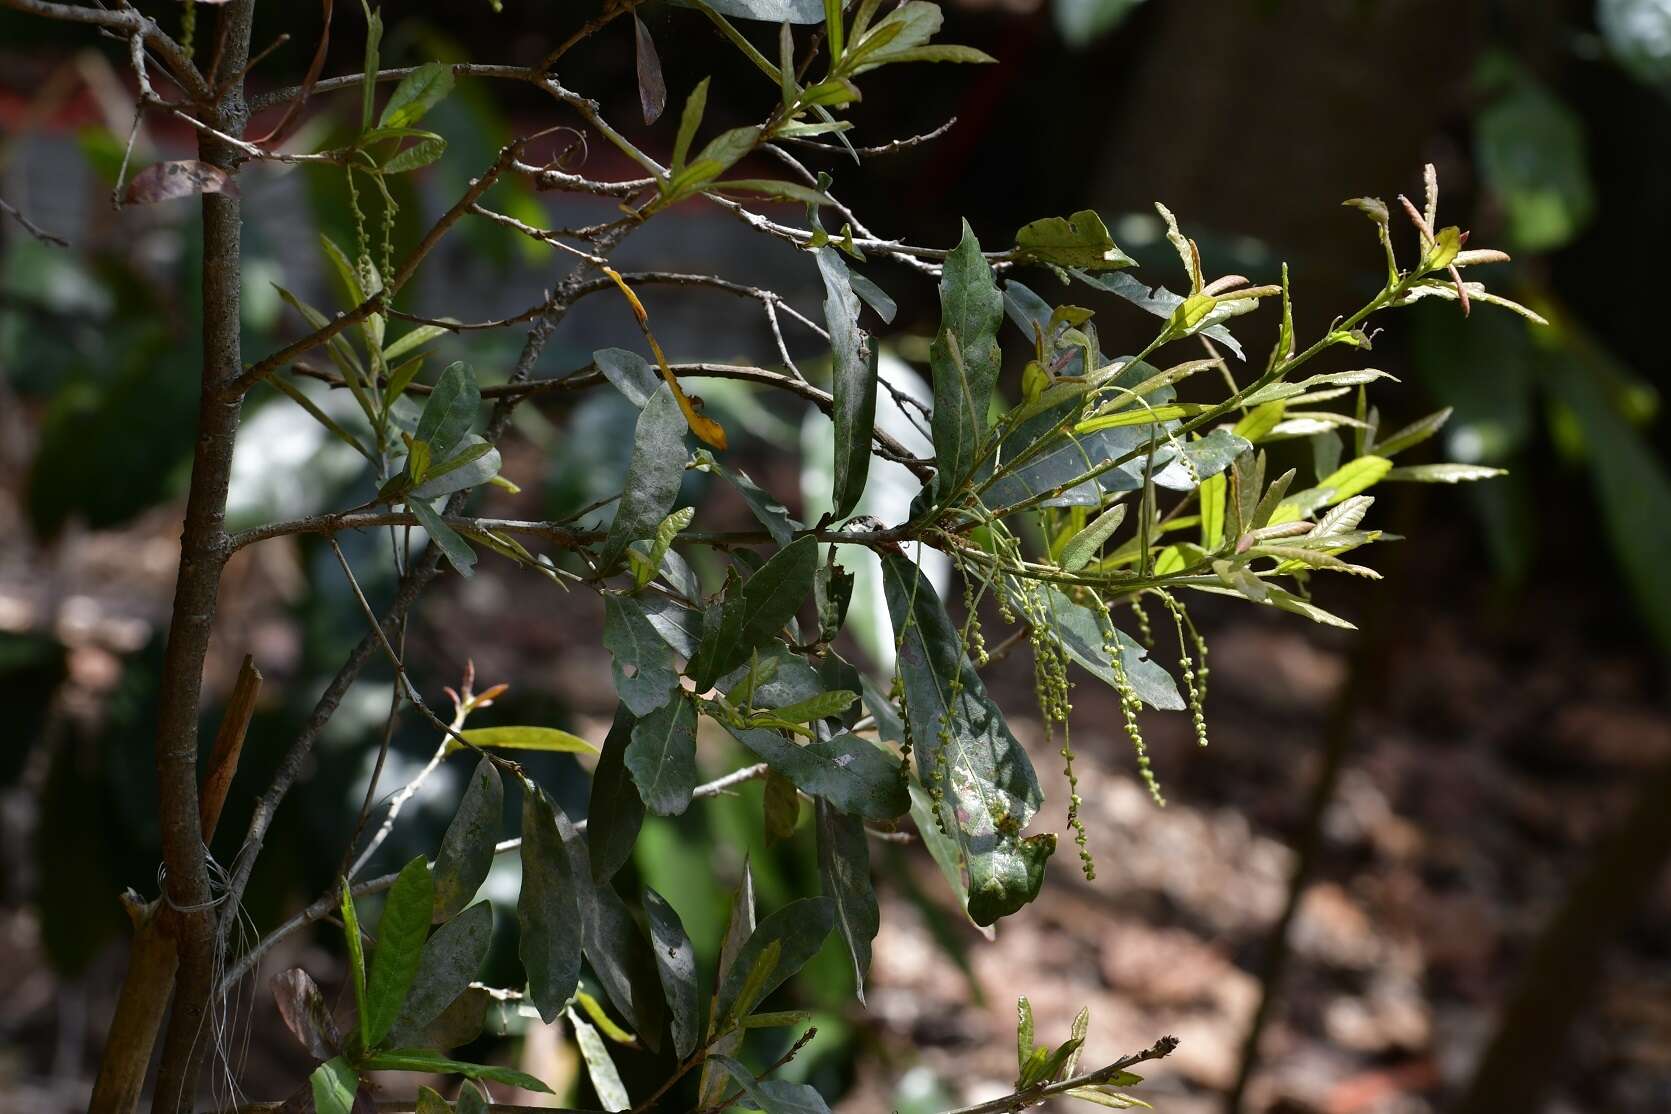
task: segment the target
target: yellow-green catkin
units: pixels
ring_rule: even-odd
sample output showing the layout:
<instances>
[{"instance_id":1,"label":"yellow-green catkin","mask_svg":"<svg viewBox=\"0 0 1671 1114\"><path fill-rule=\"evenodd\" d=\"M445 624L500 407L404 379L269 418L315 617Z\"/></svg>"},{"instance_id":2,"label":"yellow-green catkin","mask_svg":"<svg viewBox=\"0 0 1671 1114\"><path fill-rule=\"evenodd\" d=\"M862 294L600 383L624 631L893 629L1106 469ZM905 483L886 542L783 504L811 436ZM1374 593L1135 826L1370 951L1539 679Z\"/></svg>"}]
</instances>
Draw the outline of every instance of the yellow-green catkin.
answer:
<instances>
[{"instance_id":1,"label":"yellow-green catkin","mask_svg":"<svg viewBox=\"0 0 1671 1114\"><path fill-rule=\"evenodd\" d=\"M196 22L197 13L195 0L184 0L181 13L180 32L180 47L183 54L189 58L194 54Z\"/></svg>"},{"instance_id":2,"label":"yellow-green catkin","mask_svg":"<svg viewBox=\"0 0 1671 1114\"><path fill-rule=\"evenodd\" d=\"M1119 638L1105 603L1098 600L1098 606L1103 620L1104 650L1108 657L1116 691L1120 699L1125 730L1135 750L1140 777L1154 802L1163 808L1166 802L1152 769L1137 714L1141 704L1125 670Z\"/></svg>"},{"instance_id":3,"label":"yellow-green catkin","mask_svg":"<svg viewBox=\"0 0 1671 1114\"><path fill-rule=\"evenodd\" d=\"M1132 600L1130 605L1138 632L1138 641L1147 648L1153 650L1155 643L1155 639L1150 619L1140 595Z\"/></svg>"},{"instance_id":4,"label":"yellow-green catkin","mask_svg":"<svg viewBox=\"0 0 1671 1114\"><path fill-rule=\"evenodd\" d=\"M983 667L990 661L979 616L979 596L976 591L976 580L967 564L959 557L954 558L963 587L963 601L966 617L964 635L967 653L977 667Z\"/></svg>"},{"instance_id":5,"label":"yellow-green catkin","mask_svg":"<svg viewBox=\"0 0 1671 1114\"><path fill-rule=\"evenodd\" d=\"M1194 733L1198 746L1206 747L1209 743L1204 712L1205 684L1207 669L1205 665L1205 641L1188 618L1187 611L1169 592L1157 592L1173 616L1179 644L1179 664L1187 695ZM1189 646L1193 643L1197 657L1192 657ZM1198 675L1197 658L1201 666Z\"/></svg>"},{"instance_id":6,"label":"yellow-green catkin","mask_svg":"<svg viewBox=\"0 0 1671 1114\"><path fill-rule=\"evenodd\" d=\"M901 784L908 787L910 779L910 770L914 744L909 712L907 706L902 674L897 665L899 651L903 645L903 639L896 641L896 667L892 677L889 698L900 710L903 737L900 749L900 778Z\"/></svg>"}]
</instances>

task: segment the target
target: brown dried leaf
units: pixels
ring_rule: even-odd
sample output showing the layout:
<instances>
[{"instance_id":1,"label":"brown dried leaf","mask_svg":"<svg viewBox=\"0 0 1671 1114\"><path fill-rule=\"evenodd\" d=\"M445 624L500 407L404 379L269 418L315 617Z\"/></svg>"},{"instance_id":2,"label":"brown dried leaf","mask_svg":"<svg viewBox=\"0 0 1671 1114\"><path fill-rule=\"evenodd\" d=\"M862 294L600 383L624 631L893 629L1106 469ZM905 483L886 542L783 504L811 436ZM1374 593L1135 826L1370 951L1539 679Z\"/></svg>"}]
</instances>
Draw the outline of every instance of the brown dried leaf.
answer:
<instances>
[{"instance_id":1,"label":"brown dried leaf","mask_svg":"<svg viewBox=\"0 0 1671 1114\"><path fill-rule=\"evenodd\" d=\"M327 1060L336 1055L341 1045L341 1037L321 992L307 972L298 967L283 971L273 976L271 986L278 1009L287 1027L309 1053L320 1060Z\"/></svg>"},{"instance_id":2,"label":"brown dried leaf","mask_svg":"<svg viewBox=\"0 0 1671 1114\"><path fill-rule=\"evenodd\" d=\"M237 184L223 169L198 160L175 160L155 164L140 172L130 183L126 192L126 200L133 203L148 204L203 193L223 193L229 196L238 196Z\"/></svg>"},{"instance_id":3,"label":"brown dried leaf","mask_svg":"<svg viewBox=\"0 0 1671 1114\"><path fill-rule=\"evenodd\" d=\"M660 62L653 39L649 30L634 10L632 14L635 31L636 58L638 85L644 122L651 125L660 117L666 105L667 93Z\"/></svg>"}]
</instances>

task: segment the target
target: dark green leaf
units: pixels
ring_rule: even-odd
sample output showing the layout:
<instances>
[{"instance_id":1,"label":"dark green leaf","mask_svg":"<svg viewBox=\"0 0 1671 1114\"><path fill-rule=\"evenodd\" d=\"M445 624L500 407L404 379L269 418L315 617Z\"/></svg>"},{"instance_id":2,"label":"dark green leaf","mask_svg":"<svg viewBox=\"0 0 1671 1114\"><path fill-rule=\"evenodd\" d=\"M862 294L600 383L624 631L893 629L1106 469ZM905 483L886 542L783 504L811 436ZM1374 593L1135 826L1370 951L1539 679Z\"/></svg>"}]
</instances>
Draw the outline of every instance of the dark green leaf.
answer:
<instances>
[{"instance_id":1,"label":"dark green leaf","mask_svg":"<svg viewBox=\"0 0 1671 1114\"><path fill-rule=\"evenodd\" d=\"M871 959L871 945L880 927L879 910L869 871L869 851L863 820L838 811L821 799L816 806L819 869L823 893L833 902L837 928L844 940L854 969L857 997L864 1003L864 985Z\"/></svg>"},{"instance_id":2,"label":"dark green leaf","mask_svg":"<svg viewBox=\"0 0 1671 1114\"><path fill-rule=\"evenodd\" d=\"M397 1022L387 1038L391 1045L441 1050L448 1050L471 1043L483 1033L490 1006L498 1007L496 1001L485 987L473 985L461 993L437 1016L420 1029L408 1030Z\"/></svg>"},{"instance_id":3,"label":"dark green leaf","mask_svg":"<svg viewBox=\"0 0 1671 1114\"><path fill-rule=\"evenodd\" d=\"M860 305L845 262L835 248L826 246L814 252L826 292L823 308L832 348L832 381L835 454L832 499L834 516L842 518L849 514L862 496L869 468L878 376L879 347L872 345L857 325Z\"/></svg>"},{"instance_id":4,"label":"dark green leaf","mask_svg":"<svg viewBox=\"0 0 1671 1114\"><path fill-rule=\"evenodd\" d=\"M414 439L429 444L432 460L441 460L450 457L463 440L475 418L480 404L480 393L474 371L468 364L456 361L446 368L427 399L413 434Z\"/></svg>"},{"instance_id":5,"label":"dark green leaf","mask_svg":"<svg viewBox=\"0 0 1671 1114\"><path fill-rule=\"evenodd\" d=\"M649 812L667 817L682 814L688 806L697 781L695 761L697 717L693 703L681 694L641 718L632 730L632 739L625 752L624 762Z\"/></svg>"},{"instance_id":6,"label":"dark green leaf","mask_svg":"<svg viewBox=\"0 0 1671 1114\"><path fill-rule=\"evenodd\" d=\"M893 299L873 281L861 273L852 272L849 276L853 292L880 317L884 323L892 323L897 311L897 305Z\"/></svg>"},{"instance_id":7,"label":"dark green leaf","mask_svg":"<svg viewBox=\"0 0 1671 1114\"><path fill-rule=\"evenodd\" d=\"M387 898L378 926L378 935L368 979L366 1000L367 1020L365 1036L367 1047L374 1047L381 1042L401 1010L418 969L434 908L434 887L426 858L419 856L410 861L400 872Z\"/></svg>"},{"instance_id":8,"label":"dark green leaf","mask_svg":"<svg viewBox=\"0 0 1671 1114\"><path fill-rule=\"evenodd\" d=\"M709 81L705 77L694 89L687 99L681 114L681 120L671 158L671 174L676 177L685 167L686 158L705 111Z\"/></svg>"},{"instance_id":9,"label":"dark green leaf","mask_svg":"<svg viewBox=\"0 0 1671 1114\"><path fill-rule=\"evenodd\" d=\"M681 1060L689 1056L700 1038L701 1023L694 949L675 910L656 891L645 889L643 897L643 905L649 927L653 953L670 1016L675 1052Z\"/></svg>"},{"instance_id":10,"label":"dark green leaf","mask_svg":"<svg viewBox=\"0 0 1671 1114\"><path fill-rule=\"evenodd\" d=\"M435 897L433 919L438 922L451 917L466 905L479 889L491 867L502 820L503 788L501 775L491 760L483 756L473 771L457 810L444 835L435 860L434 875Z\"/></svg>"},{"instance_id":11,"label":"dark green leaf","mask_svg":"<svg viewBox=\"0 0 1671 1114\"><path fill-rule=\"evenodd\" d=\"M612 567L619 559L629 542L650 537L675 504L688 455L684 440L687 423L670 388L663 382L647 400L637 422L631 459L617 511L599 559L604 568Z\"/></svg>"},{"instance_id":12,"label":"dark green leaf","mask_svg":"<svg viewBox=\"0 0 1671 1114\"><path fill-rule=\"evenodd\" d=\"M992 393L1001 362L996 336L1003 314L1003 300L971 227L964 221L962 240L945 261L940 288L942 315L939 332L930 350L934 392L932 426L940 491L947 496L972 471L987 424Z\"/></svg>"},{"instance_id":13,"label":"dark green leaf","mask_svg":"<svg viewBox=\"0 0 1671 1114\"><path fill-rule=\"evenodd\" d=\"M618 893L607 883L595 885L583 884L580 897L584 922L584 954L612 1002L635 1029L642 1044L652 1052L661 1050L660 1035L666 1020L665 1006L652 945ZM571 849L579 856L586 854L578 845ZM577 871L585 871L584 860L576 863ZM586 882L584 874L576 874Z\"/></svg>"},{"instance_id":14,"label":"dark green leaf","mask_svg":"<svg viewBox=\"0 0 1671 1114\"><path fill-rule=\"evenodd\" d=\"M706 691L720 677L746 662L754 651L764 645L788 624L810 592L818 559L817 542L808 535L783 548L745 581L737 595L721 604L712 625L705 621L702 642L686 668L698 691Z\"/></svg>"},{"instance_id":15,"label":"dark green leaf","mask_svg":"<svg viewBox=\"0 0 1671 1114\"><path fill-rule=\"evenodd\" d=\"M810 1085L780 1080L757 1080L752 1072L739 1062L727 1056L717 1056L713 1059L727 1072L753 1105L766 1114L829 1114L829 1108L818 1091Z\"/></svg>"},{"instance_id":16,"label":"dark green leaf","mask_svg":"<svg viewBox=\"0 0 1671 1114\"><path fill-rule=\"evenodd\" d=\"M834 924L834 903L827 897L797 899L762 920L738 953L728 972L721 982L717 1000L716 1017L726 1018L768 948L777 944L778 954L776 965L759 985L750 1009L795 973L818 952Z\"/></svg>"},{"instance_id":17,"label":"dark green leaf","mask_svg":"<svg viewBox=\"0 0 1671 1114\"><path fill-rule=\"evenodd\" d=\"M884 589L895 631L900 638L899 667L904 682L919 771L946 799L970 875L970 914L978 924L988 924L1022 907L1037 895L1045 864L1055 845L1055 835L1020 836L1043 800L1030 760L1003 720L964 651L958 634L930 585L912 562L900 555L883 556Z\"/></svg>"},{"instance_id":18,"label":"dark green leaf","mask_svg":"<svg viewBox=\"0 0 1671 1114\"><path fill-rule=\"evenodd\" d=\"M577 882L559 825L559 811L544 791L525 779L521 855L523 878L518 904L520 932L519 953L528 978L531 996L544 1022L552 1023L570 999L578 983L582 950L582 931ZM566 816L562 820L563 829L570 828Z\"/></svg>"},{"instance_id":19,"label":"dark green leaf","mask_svg":"<svg viewBox=\"0 0 1671 1114\"><path fill-rule=\"evenodd\" d=\"M448 561L461 576L471 577L476 561L475 553L460 535L442 519L439 513L425 500L415 499L407 503L408 508L434 544L438 546Z\"/></svg>"},{"instance_id":20,"label":"dark green leaf","mask_svg":"<svg viewBox=\"0 0 1671 1114\"><path fill-rule=\"evenodd\" d=\"M424 946L410 990L391 1029L412 1032L422 1030L442 1014L479 975L491 944L493 922L491 902L483 901L472 906L437 929Z\"/></svg>"},{"instance_id":21,"label":"dark green leaf","mask_svg":"<svg viewBox=\"0 0 1671 1114\"><path fill-rule=\"evenodd\" d=\"M605 611L604 646L613 655L612 670L616 689L622 701L634 715L645 716L666 705L678 685L678 676L673 667L670 647L637 598L610 592L604 594Z\"/></svg>"},{"instance_id":22,"label":"dark green leaf","mask_svg":"<svg viewBox=\"0 0 1671 1114\"><path fill-rule=\"evenodd\" d=\"M759 522L764 526L774 542L780 546L788 546L800 525L777 499L762 489L743 470L729 468L716 460L703 449L696 453L697 467L722 477L736 489Z\"/></svg>"},{"instance_id":23,"label":"dark green leaf","mask_svg":"<svg viewBox=\"0 0 1671 1114\"><path fill-rule=\"evenodd\" d=\"M711 1037L720 1020L717 997L719 988L734 970L737 958L756 929L754 889L751 866L745 857L741 881L731 899L726 930L722 939L716 974L714 997L710 1003L708 1030ZM716 1105L730 1091L725 1076L712 1061L714 1055L728 1055L740 1047L743 1035L741 1030L735 1030L711 1040L707 1046L710 1054L702 1067L699 1086L699 1102L704 1106Z\"/></svg>"},{"instance_id":24,"label":"dark green leaf","mask_svg":"<svg viewBox=\"0 0 1671 1114\"><path fill-rule=\"evenodd\" d=\"M771 729L742 729L730 731L737 739L808 795L824 798L840 810L869 819L886 821L906 811L908 803L901 781L898 758L856 735L843 731L826 740L818 740L802 745Z\"/></svg>"},{"instance_id":25,"label":"dark green leaf","mask_svg":"<svg viewBox=\"0 0 1671 1114\"><path fill-rule=\"evenodd\" d=\"M631 857L644 816L643 802L625 767L624 757L636 721L624 705L618 705L593 775L588 807L587 845L592 879L599 884L606 884Z\"/></svg>"},{"instance_id":26,"label":"dark green leaf","mask_svg":"<svg viewBox=\"0 0 1671 1114\"><path fill-rule=\"evenodd\" d=\"M552 1093L551 1089L539 1079L526 1073L507 1068L453 1060L424 1049L399 1048L377 1053L367 1058L365 1065L369 1070L422 1072L461 1075L467 1079L497 1082L535 1092L548 1094Z\"/></svg>"}]
</instances>

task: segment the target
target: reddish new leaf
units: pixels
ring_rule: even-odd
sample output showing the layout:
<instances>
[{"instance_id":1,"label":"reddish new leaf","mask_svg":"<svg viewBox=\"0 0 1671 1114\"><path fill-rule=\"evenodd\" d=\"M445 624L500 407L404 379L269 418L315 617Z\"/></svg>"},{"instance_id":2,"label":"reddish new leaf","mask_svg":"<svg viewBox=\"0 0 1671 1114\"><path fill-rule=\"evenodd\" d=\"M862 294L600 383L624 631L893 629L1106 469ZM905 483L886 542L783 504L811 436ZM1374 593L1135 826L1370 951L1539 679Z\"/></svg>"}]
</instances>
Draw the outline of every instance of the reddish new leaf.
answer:
<instances>
[{"instance_id":1,"label":"reddish new leaf","mask_svg":"<svg viewBox=\"0 0 1671 1114\"><path fill-rule=\"evenodd\" d=\"M635 31L637 75L643 117L646 124L652 124L659 118L665 108L667 93L660 62L650 31L634 11L633 20Z\"/></svg>"},{"instance_id":2,"label":"reddish new leaf","mask_svg":"<svg viewBox=\"0 0 1671 1114\"><path fill-rule=\"evenodd\" d=\"M126 192L126 201L147 204L204 193L223 193L229 196L238 196L237 184L225 171L211 164L197 160L175 160L155 164L140 172L130 183Z\"/></svg>"},{"instance_id":3,"label":"reddish new leaf","mask_svg":"<svg viewBox=\"0 0 1671 1114\"><path fill-rule=\"evenodd\" d=\"M278 1009L286 1025L302 1046L317 1059L327 1060L336 1055L341 1045L341 1037L321 992L311 977L299 966L275 974L271 980L271 986Z\"/></svg>"}]
</instances>

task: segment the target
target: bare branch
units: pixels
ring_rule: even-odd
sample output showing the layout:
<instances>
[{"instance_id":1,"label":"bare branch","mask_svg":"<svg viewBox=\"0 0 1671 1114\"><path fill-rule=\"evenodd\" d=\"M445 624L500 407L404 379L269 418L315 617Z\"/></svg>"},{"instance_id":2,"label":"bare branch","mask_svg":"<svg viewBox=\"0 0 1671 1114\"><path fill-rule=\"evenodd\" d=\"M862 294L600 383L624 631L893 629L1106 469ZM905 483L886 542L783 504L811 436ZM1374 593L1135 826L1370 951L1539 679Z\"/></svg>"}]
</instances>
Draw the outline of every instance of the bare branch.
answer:
<instances>
[{"instance_id":1,"label":"bare branch","mask_svg":"<svg viewBox=\"0 0 1671 1114\"><path fill-rule=\"evenodd\" d=\"M70 247L69 240L44 230L27 218L17 207L0 197L0 211L9 215L28 233L40 242L59 247L66 248Z\"/></svg>"}]
</instances>

